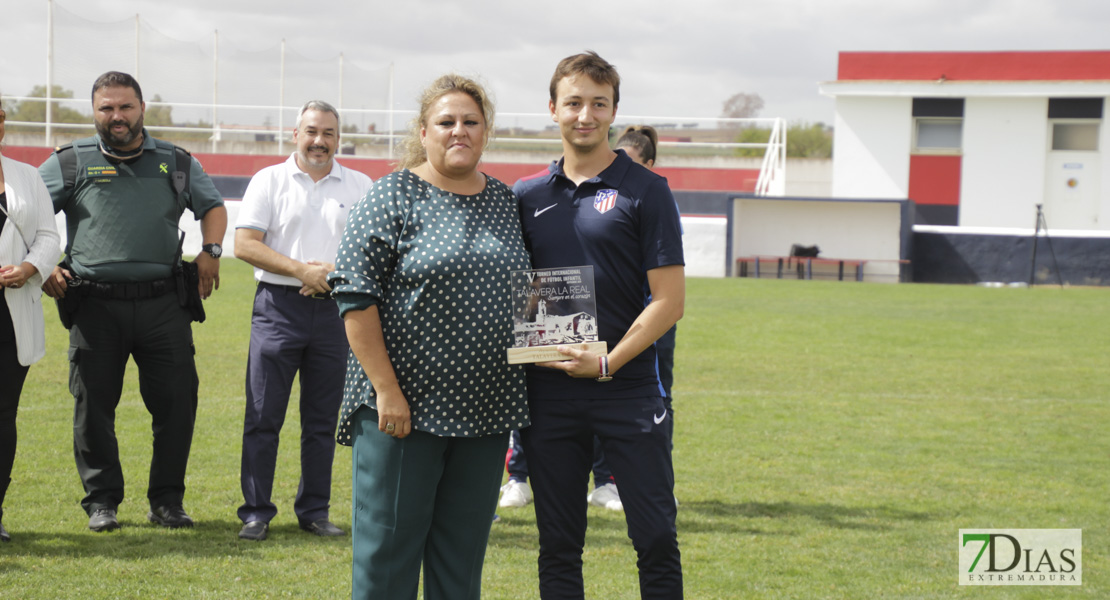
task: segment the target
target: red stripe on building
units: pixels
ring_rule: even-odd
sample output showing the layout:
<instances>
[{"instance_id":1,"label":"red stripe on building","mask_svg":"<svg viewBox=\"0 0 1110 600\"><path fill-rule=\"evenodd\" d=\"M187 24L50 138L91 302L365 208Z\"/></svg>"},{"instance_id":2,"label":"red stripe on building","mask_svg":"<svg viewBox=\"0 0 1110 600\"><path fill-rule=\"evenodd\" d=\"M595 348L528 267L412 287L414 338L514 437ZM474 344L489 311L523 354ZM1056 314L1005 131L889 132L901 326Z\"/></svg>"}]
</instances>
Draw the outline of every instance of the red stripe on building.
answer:
<instances>
[{"instance_id":1,"label":"red stripe on building","mask_svg":"<svg viewBox=\"0 0 1110 600\"><path fill-rule=\"evenodd\" d=\"M942 78L953 81L1059 81L1110 80L1110 51L1051 51L1029 52L1008 51L1004 52L843 52L839 54L838 81L862 80L935 81Z\"/></svg>"},{"instance_id":2,"label":"red stripe on building","mask_svg":"<svg viewBox=\"0 0 1110 600\"><path fill-rule=\"evenodd\" d=\"M36 167L42 164L49 156L53 152L53 148L25 147L7 147L2 150L4 155L11 159L26 163Z\"/></svg>"},{"instance_id":3,"label":"red stripe on building","mask_svg":"<svg viewBox=\"0 0 1110 600\"><path fill-rule=\"evenodd\" d=\"M673 167L656 169L657 173L667 178L672 190L748 192L754 191L759 174L758 169L712 169ZM194 155L208 174L218 176L233 176L250 177L263 168L286 161L286 156L195 153ZM511 186L518 180L536 175L539 168L536 164L498 163L481 163L479 170ZM339 154L338 159L343 165L364 173L376 179L393 171L393 163L385 159L360 158ZM53 149L36 147L9 147L4 149L4 154L10 158L37 166L43 163Z\"/></svg>"},{"instance_id":4,"label":"red stripe on building","mask_svg":"<svg viewBox=\"0 0 1110 600\"><path fill-rule=\"evenodd\" d=\"M961 167L962 156L911 155L910 160L909 184L908 197L918 204L959 206Z\"/></svg>"},{"instance_id":5,"label":"red stripe on building","mask_svg":"<svg viewBox=\"0 0 1110 600\"><path fill-rule=\"evenodd\" d=\"M658 174L668 179L669 187L673 190L696 191L721 191L754 192L759 175L759 169L725 169L677 168L664 167L653 170Z\"/></svg>"}]
</instances>

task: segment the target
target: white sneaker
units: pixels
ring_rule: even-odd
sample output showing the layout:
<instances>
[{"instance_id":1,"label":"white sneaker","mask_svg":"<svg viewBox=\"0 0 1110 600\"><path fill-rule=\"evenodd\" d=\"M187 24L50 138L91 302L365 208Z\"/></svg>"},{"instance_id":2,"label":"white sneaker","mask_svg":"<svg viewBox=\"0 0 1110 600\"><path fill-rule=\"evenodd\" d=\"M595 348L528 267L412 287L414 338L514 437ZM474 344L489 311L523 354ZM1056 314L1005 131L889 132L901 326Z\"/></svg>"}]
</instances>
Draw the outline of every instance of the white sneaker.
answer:
<instances>
[{"instance_id":1,"label":"white sneaker","mask_svg":"<svg viewBox=\"0 0 1110 600\"><path fill-rule=\"evenodd\" d=\"M499 506L505 508L518 508L523 507L532 502L532 494L527 483L511 480L501 488L501 497L499 502Z\"/></svg>"},{"instance_id":2,"label":"white sneaker","mask_svg":"<svg viewBox=\"0 0 1110 600\"><path fill-rule=\"evenodd\" d=\"M589 504L616 511L623 511L623 505L620 499L617 487L614 483L608 483L596 488L587 497Z\"/></svg>"}]
</instances>

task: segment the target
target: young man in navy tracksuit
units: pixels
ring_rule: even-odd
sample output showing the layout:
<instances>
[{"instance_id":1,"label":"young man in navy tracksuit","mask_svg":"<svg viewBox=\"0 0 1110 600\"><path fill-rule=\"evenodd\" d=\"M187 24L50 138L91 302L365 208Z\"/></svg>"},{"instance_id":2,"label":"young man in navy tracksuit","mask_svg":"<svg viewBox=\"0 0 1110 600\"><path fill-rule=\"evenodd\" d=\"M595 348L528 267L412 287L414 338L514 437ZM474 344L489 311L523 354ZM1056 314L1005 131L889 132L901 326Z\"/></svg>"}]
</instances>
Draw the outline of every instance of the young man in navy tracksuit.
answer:
<instances>
[{"instance_id":1,"label":"young man in navy tracksuit","mask_svg":"<svg viewBox=\"0 0 1110 600\"><path fill-rule=\"evenodd\" d=\"M615 479L620 483L629 534L638 555L641 598L682 598L682 576L675 521L674 478L666 428L667 413L657 369L654 342L682 317L684 298L684 266L679 219L667 181L609 147L608 135L619 100L619 76L614 67L592 51L563 59L551 79L549 109L561 131L564 154L545 171L517 182L523 231L536 268L593 265L600 339L608 343L608 356L563 347L566 360L528 367L528 391L532 425L522 431L522 442L529 460L540 541L539 570L541 599L583 598L582 555L587 522L585 492L593 457L593 437L598 435Z\"/></svg>"}]
</instances>

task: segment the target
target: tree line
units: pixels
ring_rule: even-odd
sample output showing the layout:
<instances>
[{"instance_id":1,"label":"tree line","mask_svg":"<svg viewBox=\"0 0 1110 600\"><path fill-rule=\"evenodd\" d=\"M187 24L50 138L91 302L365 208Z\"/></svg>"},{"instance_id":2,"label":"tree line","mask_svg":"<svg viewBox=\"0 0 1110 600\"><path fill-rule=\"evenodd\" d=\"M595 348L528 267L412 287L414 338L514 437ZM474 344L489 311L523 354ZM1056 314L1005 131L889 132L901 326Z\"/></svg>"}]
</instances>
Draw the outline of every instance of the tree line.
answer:
<instances>
[{"instance_id":1,"label":"tree line","mask_svg":"<svg viewBox=\"0 0 1110 600\"><path fill-rule=\"evenodd\" d=\"M51 123L68 123L92 126L93 119L91 114L72 108L73 103L59 101L74 98L74 91L56 85L51 88ZM35 85L26 97L31 98L41 98L45 100L35 100L31 99L15 102L6 112L9 121L40 123L46 123L46 85ZM144 114L144 125L150 127L170 127L174 126L187 127L210 128L211 124L202 121L174 125L172 107L157 104L163 102L159 94L150 99ZM166 132L164 135L160 133L158 137L169 139L207 139L211 134L207 132ZM39 127L9 125L8 130L12 132L40 131Z\"/></svg>"},{"instance_id":2,"label":"tree line","mask_svg":"<svg viewBox=\"0 0 1110 600\"><path fill-rule=\"evenodd\" d=\"M787 157L796 158L830 158L832 154L833 129L820 122L793 121L788 125L786 151ZM735 94L724 102L721 117L727 119L757 118L764 105L762 98L758 94L742 92ZM766 143L770 138L771 132L769 128L755 127L728 121L721 121L718 126L722 129L739 129L735 139L736 143ZM740 148L735 151L738 156L761 157L764 153L764 148Z\"/></svg>"},{"instance_id":3,"label":"tree line","mask_svg":"<svg viewBox=\"0 0 1110 600\"><path fill-rule=\"evenodd\" d=\"M820 122L793 121L787 126L787 157L818 158L831 158L833 129ZM724 102L721 115L723 119L757 118L765 103L758 94L742 92L735 94ZM15 103L7 112L9 121L38 123L46 122L46 100L24 100ZM754 127L723 120L718 123L719 129L737 129L735 141L739 143L765 143L770 139L770 128ZM159 95L154 95L144 115L144 125L151 127L175 127L171 107L157 104L163 101ZM70 107L71 103L52 100L52 122L91 125L92 116ZM158 135L167 139L206 139L211 135L206 131L188 132L168 131ZM52 87L51 97L57 99L73 99L75 92L56 85ZM735 151L736 155L758 157L764 154L763 148L740 148ZM46 85L36 85L26 97L46 99ZM195 123L185 123L175 125L181 127L211 128L211 124L201 120ZM7 128L12 132L39 130L33 127L11 125ZM343 133L357 132L357 126L350 124L343 126Z\"/></svg>"}]
</instances>

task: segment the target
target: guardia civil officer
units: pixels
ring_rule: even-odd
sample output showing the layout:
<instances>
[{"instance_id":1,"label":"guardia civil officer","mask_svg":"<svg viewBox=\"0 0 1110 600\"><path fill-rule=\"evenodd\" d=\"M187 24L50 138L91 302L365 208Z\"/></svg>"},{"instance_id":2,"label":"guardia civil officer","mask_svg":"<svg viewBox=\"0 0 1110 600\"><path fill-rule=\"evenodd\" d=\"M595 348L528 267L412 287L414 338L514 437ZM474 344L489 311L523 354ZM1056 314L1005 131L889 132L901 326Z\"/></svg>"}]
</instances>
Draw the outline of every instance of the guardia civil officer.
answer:
<instances>
[{"instance_id":1,"label":"guardia civil officer","mask_svg":"<svg viewBox=\"0 0 1110 600\"><path fill-rule=\"evenodd\" d=\"M191 323L202 299L206 299L219 284L219 257L228 217L219 193L196 160L171 144L151 137L143 126L145 106L139 84L131 75L115 71L102 74L92 86L92 105L97 134L56 150L39 169L56 210L67 213L66 259L44 282L43 291L60 301L62 318L70 330L70 391L74 397L74 455L86 494L81 503L89 517L88 528L100 532L119 528L117 510L124 497L124 481L115 431L115 411L120 399L126 363L131 356L138 368L140 391L152 419L153 449L148 483L149 521L168 528L191 527L194 523L183 508L186 470L197 408L198 388ZM189 278L181 267L181 239L177 223L186 208L200 221L204 251L195 259L195 277Z\"/></svg>"}]
</instances>

